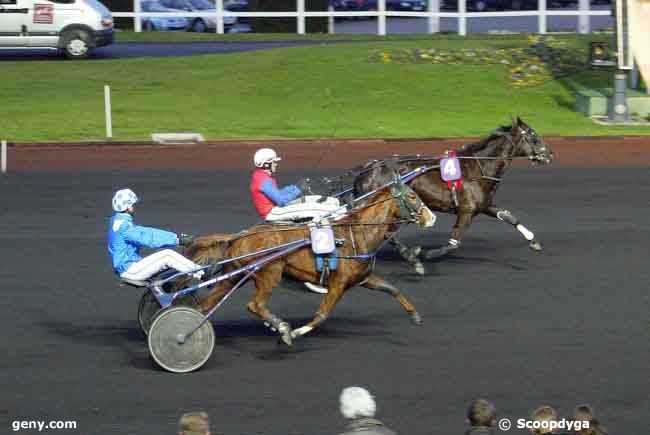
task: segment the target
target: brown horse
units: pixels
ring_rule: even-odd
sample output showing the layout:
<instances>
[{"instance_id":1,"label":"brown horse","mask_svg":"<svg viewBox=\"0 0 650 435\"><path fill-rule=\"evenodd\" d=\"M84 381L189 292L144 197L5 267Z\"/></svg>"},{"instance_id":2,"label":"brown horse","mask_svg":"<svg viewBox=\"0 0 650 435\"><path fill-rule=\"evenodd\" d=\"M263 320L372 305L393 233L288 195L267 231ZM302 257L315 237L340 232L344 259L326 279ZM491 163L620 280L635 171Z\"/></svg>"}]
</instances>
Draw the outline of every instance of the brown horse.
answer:
<instances>
[{"instance_id":1,"label":"brown horse","mask_svg":"<svg viewBox=\"0 0 650 435\"><path fill-rule=\"evenodd\" d=\"M440 157L428 158L417 156L396 158L392 160L372 161L357 169L354 185L356 193L368 191L385 182L394 171L393 167L397 164L399 172L403 174L420 166L429 166L435 168L416 178L409 184L431 210L457 214L457 219L447 246L427 251L423 258L430 259L444 255L460 246L462 238L476 215L483 214L507 223L516 228L529 243L530 248L537 251L542 249L541 245L535 238L533 232L520 223L516 216L508 210L496 207L494 203L496 191L505 172L513 159L524 158L539 164L549 164L553 158L553 153L533 129L517 117L510 126L501 127L487 138L475 143L468 144L457 150L462 174L462 185L455 200L445 181L442 180L439 165ZM420 247L410 249L394 238L390 242L420 275L424 273L424 268L418 257Z\"/></svg>"},{"instance_id":2,"label":"brown horse","mask_svg":"<svg viewBox=\"0 0 650 435\"><path fill-rule=\"evenodd\" d=\"M259 317L274 330L279 332L283 341L290 345L294 339L311 331L327 319L335 305L347 289L356 285L387 293L396 299L416 324L421 323L421 318L415 308L398 289L373 273L374 255L385 241L387 232L404 223L416 222L421 226L431 226L436 218L414 192L395 177L396 181L377 190L342 218L331 219L329 223L336 239L343 243L337 252L338 267L330 272L327 283L328 293L324 295L316 315L308 324L293 330L289 324L270 311L267 304L274 288L278 286L283 277L316 284L320 282L321 272L317 271L314 253L309 245L267 264L252 275L255 286L254 295L247 305L249 311ZM310 230L306 225L294 224L278 225L260 224L240 234L229 236L220 235L199 237L186 253L195 261L204 264L214 262L224 258L232 258L297 240L310 239ZM234 281L225 281L213 288L200 305L200 310L206 313L224 298L234 285ZM226 273L245 266L261 257L245 257L228 264L222 272Z\"/></svg>"}]
</instances>

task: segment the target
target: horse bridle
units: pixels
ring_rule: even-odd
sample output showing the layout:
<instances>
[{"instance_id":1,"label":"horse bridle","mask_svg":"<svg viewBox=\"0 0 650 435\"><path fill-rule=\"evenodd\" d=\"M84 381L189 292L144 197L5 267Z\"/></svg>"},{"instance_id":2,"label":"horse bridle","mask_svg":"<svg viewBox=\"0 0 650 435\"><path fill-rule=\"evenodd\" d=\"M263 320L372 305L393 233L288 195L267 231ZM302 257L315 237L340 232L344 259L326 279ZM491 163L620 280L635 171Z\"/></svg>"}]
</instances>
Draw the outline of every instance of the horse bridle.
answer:
<instances>
[{"instance_id":1,"label":"horse bridle","mask_svg":"<svg viewBox=\"0 0 650 435\"><path fill-rule=\"evenodd\" d=\"M414 191L404 184L395 184L392 188L393 194L393 198L397 198L398 202L400 218L410 222L417 222L423 211L426 206L419 196L415 193L415 204L410 204L404 196L410 192L416 193Z\"/></svg>"},{"instance_id":2,"label":"horse bridle","mask_svg":"<svg viewBox=\"0 0 650 435\"><path fill-rule=\"evenodd\" d=\"M467 158L475 160L477 163L481 172L481 178L498 183L503 179L499 177L493 177L485 175L485 172L480 160L505 160L507 161L523 159L535 162L542 162L545 160L541 153L545 152L547 147L543 145L538 151L528 139L529 136L537 135L530 127L526 130L519 126L520 135L518 141L515 143L510 132L500 134L504 137L514 146L518 146L522 141L528 149L525 151L530 155L524 156L508 156L490 157L476 156L473 152L471 157L466 157L458 156L459 159Z\"/></svg>"}]
</instances>

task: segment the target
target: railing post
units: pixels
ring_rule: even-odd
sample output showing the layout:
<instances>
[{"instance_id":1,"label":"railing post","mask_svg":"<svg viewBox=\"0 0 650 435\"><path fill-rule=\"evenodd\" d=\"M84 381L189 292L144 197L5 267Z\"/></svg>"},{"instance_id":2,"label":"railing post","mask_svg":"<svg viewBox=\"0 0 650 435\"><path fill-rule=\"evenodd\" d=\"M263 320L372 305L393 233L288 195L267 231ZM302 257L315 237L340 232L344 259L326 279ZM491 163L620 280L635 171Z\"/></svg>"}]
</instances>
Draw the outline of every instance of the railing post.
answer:
<instances>
[{"instance_id":1,"label":"railing post","mask_svg":"<svg viewBox=\"0 0 650 435\"><path fill-rule=\"evenodd\" d=\"M1 168L0 169L3 175L4 174L5 174L7 170L7 142L4 140L1 141L0 159L1 163L0 164Z\"/></svg>"},{"instance_id":2,"label":"railing post","mask_svg":"<svg viewBox=\"0 0 650 435\"><path fill-rule=\"evenodd\" d=\"M334 25L334 16L330 15L327 19L327 33L331 35L335 34ZM326 11L330 13L334 12L334 6L331 1L328 6Z\"/></svg>"},{"instance_id":3,"label":"railing post","mask_svg":"<svg viewBox=\"0 0 650 435\"><path fill-rule=\"evenodd\" d=\"M224 18L223 14L224 10L223 5L223 0L216 0L216 12L217 16L216 23L216 32L219 34L224 34Z\"/></svg>"},{"instance_id":4,"label":"railing post","mask_svg":"<svg viewBox=\"0 0 650 435\"><path fill-rule=\"evenodd\" d=\"M328 16L328 34L334 34L335 32L334 23L335 21L334 16ZM328 8L328 12L333 13L334 11L334 7L332 3L333 2L330 2Z\"/></svg>"},{"instance_id":5,"label":"railing post","mask_svg":"<svg viewBox=\"0 0 650 435\"><path fill-rule=\"evenodd\" d=\"M386 35L386 0L378 0L378 14L379 12L378 21L378 35L382 36Z\"/></svg>"},{"instance_id":6,"label":"railing post","mask_svg":"<svg viewBox=\"0 0 650 435\"><path fill-rule=\"evenodd\" d=\"M466 36L467 32L467 28L466 5L466 0L458 0L458 11L459 15L458 20L458 32L460 36Z\"/></svg>"},{"instance_id":7,"label":"railing post","mask_svg":"<svg viewBox=\"0 0 650 435\"><path fill-rule=\"evenodd\" d=\"M430 15L428 18L428 32L431 34L440 32L440 18L437 14L436 16ZM434 13L439 13L440 9L440 0L428 0L428 12L431 13L436 12Z\"/></svg>"},{"instance_id":8,"label":"railing post","mask_svg":"<svg viewBox=\"0 0 650 435\"><path fill-rule=\"evenodd\" d=\"M538 0L538 9L539 7L538 14L538 34L547 34L547 18L546 14L547 6L547 0Z\"/></svg>"},{"instance_id":9,"label":"railing post","mask_svg":"<svg viewBox=\"0 0 650 435\"><path fill-rule=\"evenodd\" d=\"M582 34L586 34L590 33L590 17L587 13L589 12L590 8L590 0L579 0L579 12L580 14L578 20L578 32Z\"/></svg>"},{"instance_id":10,"label":"railing post","mask_svg":"<svg viewBox=\"0 0 650 435\"><path fill-rule=\"evenodd\" d=\"M305 0L297 0L297 14L298 12L297 21L297 30L298 34L303 35L305 34Z\"/></svg>"},{"instance_id":11,"label":"railing post","mask_svg":"<svg viewBox=\"0 0 650 435\"><path fill-rule=\"evenodd\" d=\"M140 0L134 0L133 5L134 3L134 15L135 13L134 22L134 31L136 32L140 32L142 31L140 14L141 10Z\"/></svg>"},{"instance_id":12,"label":"railing post","mask_svg":"<svg viewBox=\"0 0 650 435\"><path fill-rule=\"evenodd\" d=\"M111 140L113 136L112 131L112 118L111 99L111 95L110 88L108 85L104 85L105 108L106 130L106 137Z\"/></svg>"}]
</instances>

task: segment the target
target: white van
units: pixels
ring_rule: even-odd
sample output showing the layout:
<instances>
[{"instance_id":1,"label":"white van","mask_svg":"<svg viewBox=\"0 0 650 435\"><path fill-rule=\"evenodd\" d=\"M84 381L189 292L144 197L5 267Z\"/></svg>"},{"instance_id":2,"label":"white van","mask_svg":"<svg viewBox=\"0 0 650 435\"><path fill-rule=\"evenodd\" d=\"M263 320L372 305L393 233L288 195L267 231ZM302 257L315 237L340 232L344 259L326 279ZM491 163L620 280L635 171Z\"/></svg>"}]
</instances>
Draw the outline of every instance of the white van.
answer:
<instances>
[{"instance_id":1,"label":"white van","mask_svg":"<svg viewBox=\"0 0 650 435\"><path fill-rule=\"evenodd\" d=\"M91 49L113 43L113 21L111 13L104 5L97 0L0 0L0 48L29 49L50 49L61 50L69 58L77 59L86 57Z\"/></svg>"}]
</instances>

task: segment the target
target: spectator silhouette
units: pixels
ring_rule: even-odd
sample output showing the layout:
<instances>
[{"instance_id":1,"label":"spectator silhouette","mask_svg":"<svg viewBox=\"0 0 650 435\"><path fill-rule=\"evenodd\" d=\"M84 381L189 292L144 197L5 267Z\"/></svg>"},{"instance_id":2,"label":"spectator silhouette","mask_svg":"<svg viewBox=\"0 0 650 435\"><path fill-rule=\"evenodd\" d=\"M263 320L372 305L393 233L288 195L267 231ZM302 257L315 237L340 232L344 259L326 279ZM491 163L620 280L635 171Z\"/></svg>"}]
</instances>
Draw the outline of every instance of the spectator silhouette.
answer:
<instances>
[{"instance_id":1,"label":"spectator silhouette","mask_svg":"<svg viewBox=\"0 0 650 435\"><path fill-rule=\"evenodd\" d=\"M544 405L537 408L532 414L532 418L533 422L539 422L543 427L535 428L531 429L531 432L536 435L550 435L555 432L550 428L550 423L553 421L557 421L557 413L555 409L548 405Z\"/></svg>"},{"instance_id":2,"label":"spectator silhouette","mask_svg":"<svg viewBox=\"0 0 650 435\"><path fill-rule=\"evenodd\" d=\"M599 420L595 417L593 409L589 404L583 404L575 407L573 415L573 420L577 422L588 422L590 427L585 427L583 426L581 430L574 432L578 435L607 435L608 433L607 429L601 424Z\"/></svg>"},{"instance_id":3,"label":"spectator silhouette","mask_svg":"<svg viewBox=\"0 0 650 435\"><path fill-rule=\"evenodd\" d=\"M495 432L493 428L496 423L496 408L492 403L484 399L473 399L467 410L467 422L471 427L466 431L466 435L491 435Z\"/></svg>"},{"instance_id":4,"label":"spectator silhouette","mask_svg":"<svg viewBox=\"0 0 650 435\"><path fill-rule=\"evenodd\" d=\"M178 427L179 435L210 435L209 419L207 413L201 411L199 412L192 412L183 414L179 420Z\"/></svg>"},{"instance_id":5,"label":"spectator silhouette","mask_svg":"<svg viewBox=\"0 0 650 435\"><path fill-rule=\"evenodd\" d=\"M387 427L380 421L374 418L376 411L376 404L372 395L364 388L354 386L343 389L340 396L340 410L342 414L349 422L344 433L339 435L396 435L396 433Z\"/></svg>"}]
</instances>

